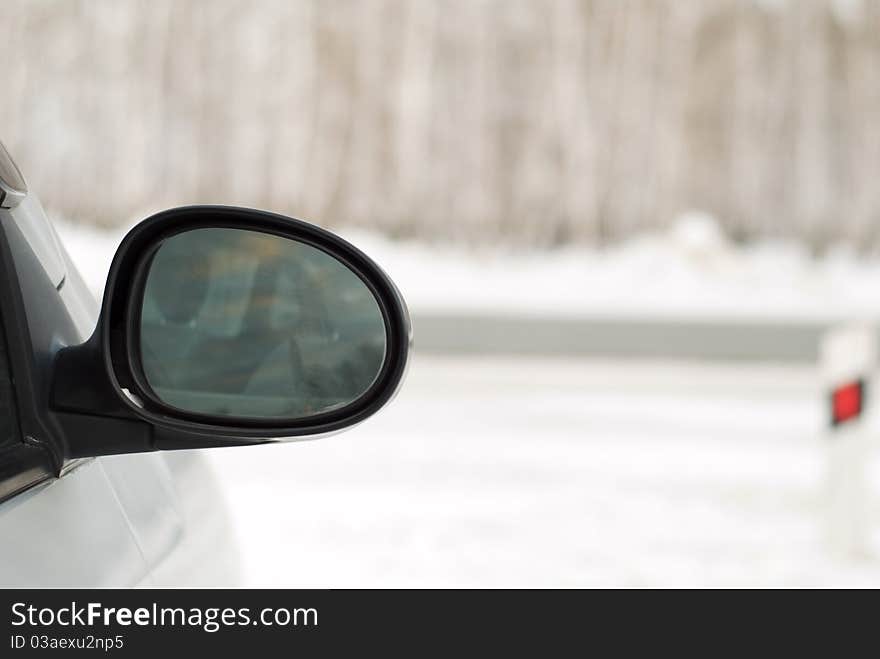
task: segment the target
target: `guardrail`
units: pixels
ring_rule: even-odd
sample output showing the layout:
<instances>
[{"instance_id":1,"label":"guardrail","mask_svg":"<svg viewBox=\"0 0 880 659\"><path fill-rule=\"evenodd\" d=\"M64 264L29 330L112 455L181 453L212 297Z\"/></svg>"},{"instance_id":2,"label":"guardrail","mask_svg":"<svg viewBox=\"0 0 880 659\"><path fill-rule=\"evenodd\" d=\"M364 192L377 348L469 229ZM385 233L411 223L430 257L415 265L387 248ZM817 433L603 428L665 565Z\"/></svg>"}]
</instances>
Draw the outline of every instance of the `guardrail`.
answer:
<instances>
[{"instance_id":1,"label":"guardrail","mask_svg":"<svg viewBox=\"0 0 880 659\"><path fill-rule=\"evenodd\" d=\"M788 322L737 319L725 320L583 317L540 317L521 315L427 312L414 312L413 321L416 351L437 354L551 356L585 356L631 358L661 358L695 360L728 360L815 363L818 358L821 336L835 322L801 321Z\"/></svg>"}]
</instances>

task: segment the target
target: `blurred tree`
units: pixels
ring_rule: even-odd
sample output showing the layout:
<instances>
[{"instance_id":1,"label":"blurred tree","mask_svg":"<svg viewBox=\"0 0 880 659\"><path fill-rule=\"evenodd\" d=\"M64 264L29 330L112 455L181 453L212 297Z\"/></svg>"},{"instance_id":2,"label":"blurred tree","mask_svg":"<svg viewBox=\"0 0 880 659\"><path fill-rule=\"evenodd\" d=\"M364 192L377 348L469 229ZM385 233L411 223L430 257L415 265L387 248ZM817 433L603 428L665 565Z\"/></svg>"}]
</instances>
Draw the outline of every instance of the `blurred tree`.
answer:
<instances>
[{"instance_id":1,"label":"blurred tree","mask_svg":"<svg viewBox=\"0 0 880 659\"><path fill-rule=\"evenodd\" d=\"M818 247L840 239L872 248L880 239L880 189L874 182L880 163L880 1L858 0L192 0L6 0L0 34L5 73L0 133L49 209L79 220L114 224L175 203L218 202L267 207L332 226L355 225L431 239L550 245L617 240L634 232L662 228L691 208L709 212L735 237L800 236Z\"/></svg>"}]
</instances>

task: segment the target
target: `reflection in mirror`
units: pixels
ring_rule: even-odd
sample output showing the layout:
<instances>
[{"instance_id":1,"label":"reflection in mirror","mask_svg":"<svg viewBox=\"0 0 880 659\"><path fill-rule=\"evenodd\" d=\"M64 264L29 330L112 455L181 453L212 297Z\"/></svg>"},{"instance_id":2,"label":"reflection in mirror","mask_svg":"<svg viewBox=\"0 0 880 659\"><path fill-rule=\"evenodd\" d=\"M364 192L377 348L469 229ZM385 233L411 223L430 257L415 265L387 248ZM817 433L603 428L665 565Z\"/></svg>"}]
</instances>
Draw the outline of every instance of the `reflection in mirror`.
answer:
<instances>
[{"instance_id":1,"label":"reflection in mirror","mask_svg":"<svg viewBox=\"0 0 880 659\"><path fill-rule=\"evenodd\" d=\"M378 303L363 281L344 264L317 248L286 238L241 229L205 228L181 233L166 240L155 254L147 277L140 321L140 343L144 375L159 400L188 412L259 419L303 418L343 407L362 396L378 376L386 353L386 329Z\"/></svg>"}]
</instances>

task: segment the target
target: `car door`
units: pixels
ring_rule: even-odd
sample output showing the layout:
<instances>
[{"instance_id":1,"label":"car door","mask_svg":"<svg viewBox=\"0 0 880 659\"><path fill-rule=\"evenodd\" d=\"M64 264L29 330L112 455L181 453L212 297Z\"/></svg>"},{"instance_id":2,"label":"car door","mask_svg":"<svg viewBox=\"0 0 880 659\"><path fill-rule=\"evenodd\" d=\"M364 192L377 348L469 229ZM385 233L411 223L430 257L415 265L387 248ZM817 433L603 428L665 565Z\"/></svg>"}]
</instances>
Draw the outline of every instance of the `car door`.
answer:
<instances>
[{"instance_id":1,"label":"car door","mask_svg":"<svg viewBox=\"0 0 880 659\"><path fill-rule=\"evenodd\" d=\"M0 469L4 501L0 506L0 583L9 586L66 585L109 585L138 582L146 577L147 567L131 532L107 474L97 460L80 460L68 466L57 480L47 455L23 433L20 421L22 397L27 397L24 352L27 347L20 342L23 335L8 332L8 328L17 326L16 309L7 303L0 310L3 321L0 325ZM4 232L14 220L8 212L3 214Z\"/></svg>"}]
</instances>

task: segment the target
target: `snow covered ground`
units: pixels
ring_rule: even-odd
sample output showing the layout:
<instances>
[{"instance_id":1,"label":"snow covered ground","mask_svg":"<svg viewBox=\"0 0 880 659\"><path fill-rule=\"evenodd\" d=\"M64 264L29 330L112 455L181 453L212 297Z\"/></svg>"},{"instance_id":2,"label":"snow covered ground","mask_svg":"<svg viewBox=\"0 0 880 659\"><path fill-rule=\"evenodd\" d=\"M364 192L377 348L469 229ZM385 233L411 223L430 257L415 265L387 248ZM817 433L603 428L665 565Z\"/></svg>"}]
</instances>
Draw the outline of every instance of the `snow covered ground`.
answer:
<instances>
[{"instance_id":1,"label":"snow covered ground","mask_svg":"<svg viewBox=\"0 0 880 659\"><path fill-rule=\"evenodd\" d=\"M322 441L211 451L238 525L249 585L334 587L523 586L880 585L880 562L870 557L857 562L836 561L825 551L821 521L825 461L822 404L812 369L790 367L599 362L576 360L484 360L417 357L404 390L388 409L349 432ZM872 504L871 517L880 523L880 509ZM873 462L873 482L880 482L877 462Z\"/></svg>"}]
</instances>

